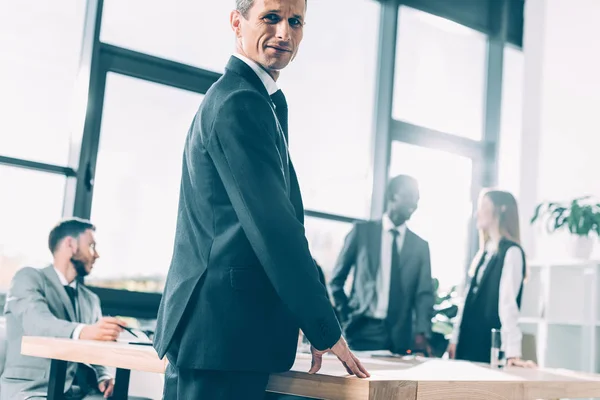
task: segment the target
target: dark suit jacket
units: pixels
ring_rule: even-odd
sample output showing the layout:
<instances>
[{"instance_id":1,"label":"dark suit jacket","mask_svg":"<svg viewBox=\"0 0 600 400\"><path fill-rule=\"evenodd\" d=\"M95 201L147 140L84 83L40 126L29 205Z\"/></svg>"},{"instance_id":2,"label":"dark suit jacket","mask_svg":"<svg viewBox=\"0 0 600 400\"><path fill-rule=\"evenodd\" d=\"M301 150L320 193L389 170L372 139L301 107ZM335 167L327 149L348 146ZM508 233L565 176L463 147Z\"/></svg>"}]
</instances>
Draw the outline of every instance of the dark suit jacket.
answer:
<instances>
[{"instance_id":1,"label":"dark suit jacket","mask_svg":"<svg viewBox=\"0 0 600 400\"><path fill-rule=\"evenodd\" d=\"M185 145L179 207L173 256L159 310L154 343L159 356L167 355L178 367L200 369L273 372L288 370L294 363L299 327L317 349L328 349L340 338L341 330L308 248L303 225L303 207L295 172L287 154L287 147L270 98L262 82L250 67L232 56L223 75L208 91L192 123Z\"/></svg>"},{"instance_id":2,"label":"dark suit jacket","mask_svg":"<svg viewBox=\"0 0 600 400\"><path fill-rule=\"evenodd\" d=\"M382 226L381 221L357 222L346 238L332 275L330 287L334 303L345 328L347 336L351 335L352 327L369 309L376 300L376 280L380 265ZM413 337L413 316L416 333L430 334L434 301L430 262L430 253L428 243L408 229L400 255L401 281L400 288L391 284L391 290L401 292L398 297L402 300L395 315L388 315L388 320L392 323L391 334L395 352L403 352L411 348ZM352 268L354 268L354 277L351 291L348 297L344 291L344 284Z\"/></svg>"}]
</instances>

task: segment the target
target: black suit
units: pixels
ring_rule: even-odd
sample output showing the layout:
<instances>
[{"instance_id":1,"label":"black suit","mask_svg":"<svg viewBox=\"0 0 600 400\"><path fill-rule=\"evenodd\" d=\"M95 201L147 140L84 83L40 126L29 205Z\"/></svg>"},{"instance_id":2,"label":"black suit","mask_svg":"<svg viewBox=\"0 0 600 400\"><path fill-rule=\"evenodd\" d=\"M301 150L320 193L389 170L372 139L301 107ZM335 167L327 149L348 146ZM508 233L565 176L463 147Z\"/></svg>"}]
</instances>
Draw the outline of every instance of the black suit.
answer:
<instances>
[{"instance_id":1,"label":"black suit","mask_svg":"<svg viewBox=\"0 0 600 400\"><path fill-rule=\"evenodd\" d=\"M347 236L333 272L330 284L331 292L340 320L344 323L345 335L351 347L355 335L368 318L366 317L377 298L376 288L377 277L381 264L382 221L378 221L358 222ZM430 262L430 255L428 243L408 229L406 229L404 242L398 258L399 270L397 274L391 273L388 315L385 322L387 333L391 342L388 349L397 353L403 353L411 349L413 338L413 319L416 333L430 334L434 300ZM344 291L344 284L352 268L354 268L354 277L350 297Z\"/></svg>"},{"instance_id":2,"label":"black suit","mask_svg":"<svg viewBox=\"0 0 600 400\"><path fill-rule=\"evenodd\" d=\"M232 56L223 75L208 91L193 121L185 143L180 199L173 256L158 314L155 347L160 357L166 354L175 370L193 380L204 379L196 374L205 371L236 371L236 380L245 373L253 380L252 374L286 371L294 364L299 327L317 349L326 349L336 343L342 333L308 248L303 225L303 207L296 175L288 156L285 135L263 83L251 68L239 59ZM244 398L252 398L252 394L246 393Z\"/></svg>"}]
</instances>

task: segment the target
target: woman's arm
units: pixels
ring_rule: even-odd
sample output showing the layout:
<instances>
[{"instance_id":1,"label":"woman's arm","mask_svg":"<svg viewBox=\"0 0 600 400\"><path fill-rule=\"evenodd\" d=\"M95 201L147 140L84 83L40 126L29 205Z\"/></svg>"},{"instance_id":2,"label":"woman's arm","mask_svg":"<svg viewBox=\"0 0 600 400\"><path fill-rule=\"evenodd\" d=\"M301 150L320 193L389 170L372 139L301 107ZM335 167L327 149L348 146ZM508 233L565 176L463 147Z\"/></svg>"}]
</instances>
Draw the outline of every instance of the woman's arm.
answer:
<instances>
[{"instance_id":1,"label":"woman's arm","mask_svg":"<svg viewBox=\"0 0 600 400\"><path fill-rule=\"evenodd\" d=\"M504 350L506 358L521 358L522 333L518 325L520 313L517 301L517 297L523 281L524 274L524 270L522 250L516 246L508 248L506 253L500 282L499 293L499 315L502 327L502 346Z\"/></svg>"}]
</instances>

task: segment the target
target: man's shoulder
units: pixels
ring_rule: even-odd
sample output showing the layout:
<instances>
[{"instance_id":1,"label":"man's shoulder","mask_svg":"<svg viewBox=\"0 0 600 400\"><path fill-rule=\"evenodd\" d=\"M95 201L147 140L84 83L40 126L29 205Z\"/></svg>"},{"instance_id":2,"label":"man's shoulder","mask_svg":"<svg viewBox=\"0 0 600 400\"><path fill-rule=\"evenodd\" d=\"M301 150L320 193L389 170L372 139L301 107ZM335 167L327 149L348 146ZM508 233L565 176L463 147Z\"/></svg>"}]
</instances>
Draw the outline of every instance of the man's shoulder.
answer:
<instances>
[{"instance_id":1,"label":"man's shoulder","mask_svg":"<svg viewBox=\"0 0 600 400\"><path fill-rule=\"evenodd\" d=\"M25 266L16 272L12 279L13 284L41 284L44 278L43 274L42 269L28 266Z\"/></svg>"},{"instance_id":2,"label":"man's shoulder","mask_svg":"<svg viewBox=\"0 0 600 400\"><path fill-rule=\"evenodd\" d=\"M358 220L353 223L353 231L357 234L359 238L364 238L369 236L369 234L376 230L380 229L381 221L377 220Z\"/></svg>"},{"instance_id":3,"label":"man's shoulder","mask_svg":"<svg viewBox=\"0 0 600 400\"><path fill-rule=\"evenodd\" d=\"M415 243L417 243L421 245L428 245L428 241L426 240L418 234L409 228L407 228L407 233L408 233L414 237Z\"/></svg>"},{"instance_id":4,"label":"man's shoulder","mask_svg":"<svg viewBox=\"0 0 600 400\"><path fill-rule=\"evenodd\" d=\"M233 72L226 71L224 75L215 82L207 92L204 98L203 107L206 111L213 110L218 111L223 108L233 105L237 105L254 106L261 103L267 103L267 98L253 85L245 79Z\"/></svg>"}]
</instances>

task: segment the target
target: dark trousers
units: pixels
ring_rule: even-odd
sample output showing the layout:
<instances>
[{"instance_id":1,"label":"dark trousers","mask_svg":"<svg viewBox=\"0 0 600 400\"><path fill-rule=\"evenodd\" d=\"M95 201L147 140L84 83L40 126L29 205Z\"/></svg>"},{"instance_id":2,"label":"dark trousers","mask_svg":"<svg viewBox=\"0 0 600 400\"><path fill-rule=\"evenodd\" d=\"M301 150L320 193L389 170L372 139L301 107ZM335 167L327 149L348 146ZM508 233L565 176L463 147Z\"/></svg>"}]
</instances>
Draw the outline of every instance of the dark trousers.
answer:
<instances>
[{"instance_id":1,"label":"dark trousers","mask_svg":"<svg viewBox=\"0 0 600 400\"><path fill-rule=\"evenodd\" d=\"M392 347L392 343L388 327L385 320L366 317L361 317L361 318L348 325L345 333L348 344L351 349L357 351L391 350Z\"/></svg>"},{"instance_id":2,"label":"dark trousers","mask_svg":"<svg viewBox=\"0 0 600 400\"><path fill-rule=\"evenodd\" d=\"M269 377L268 373L222 371L214 371L178 368L169 363L165 373L165 382L163 396L163 400L264 400Z\"/></svg>"}]
</instances>

